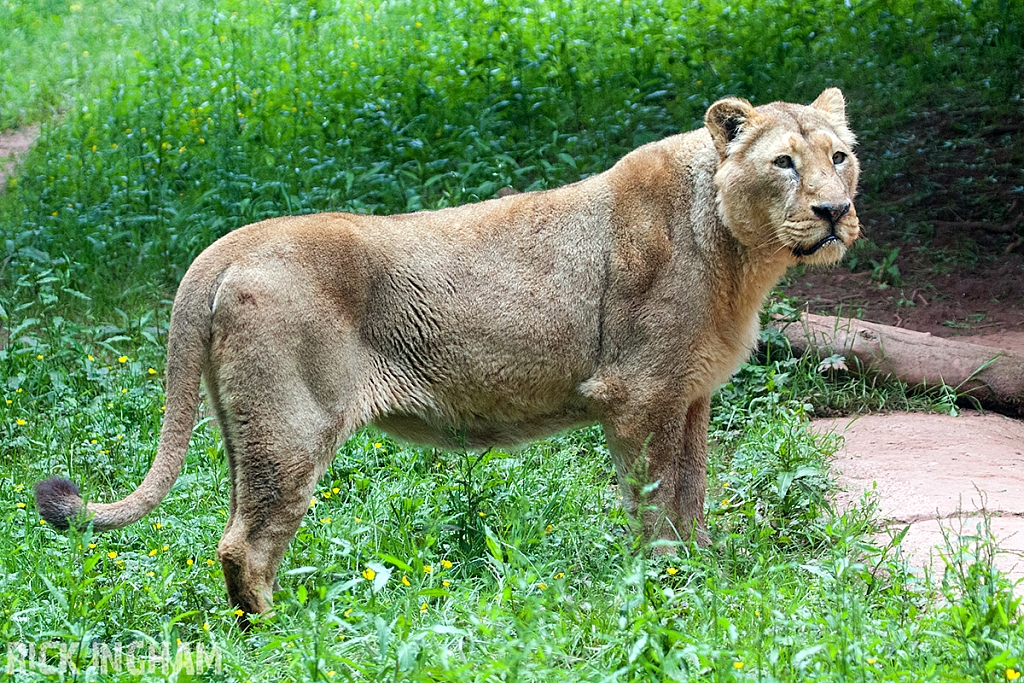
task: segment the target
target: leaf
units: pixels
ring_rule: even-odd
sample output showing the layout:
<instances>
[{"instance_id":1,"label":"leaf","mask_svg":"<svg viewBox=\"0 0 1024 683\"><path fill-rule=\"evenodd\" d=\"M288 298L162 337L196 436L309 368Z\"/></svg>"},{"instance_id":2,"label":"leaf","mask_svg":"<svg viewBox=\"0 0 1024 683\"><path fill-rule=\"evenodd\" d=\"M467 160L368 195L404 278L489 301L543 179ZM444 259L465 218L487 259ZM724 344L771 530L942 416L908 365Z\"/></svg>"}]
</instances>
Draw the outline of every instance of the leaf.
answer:
<instances>
[{"instance_id":1,"label":"leaf","mask_svg":"<svg viewBox=\"0 0 1024 683\"><path fill-rule=\"evenodd\" d=\"M484 526L485 536L485 541L489 551L494 559L500 564L504 564L504 554L500 546L500 542L494 535L490 527L486 525Z\"/></svg>"},{"instance_id":2,"label":"leaf","mask_svg":"<svg viewBox=\"0 0 1024 683\"><path fill-rule=\"evenodd\" d=\"M820 644L802 649L793 656L792 662L795 667L803 668L806 661L825 648L827 644Z\"/></svg>"},{"instance_id":3,"label":"leaf","mask_svg":"<svg viewBox=\"0 0 1024 683\"><path fill-rule=\"evenodd\" d=\"M54 598L56 600L62 611L68 611L68 604L67 599L64 593L56 587L57 586L47 578L45 574L38 574L38 576L45 584Z\"/></svg>"},{"instance_id":4,"label":"leaf","mask_svg":"<svg viewBox=\"0 0 1024 683\"><path fill-rule=\"evenodd\" d=\"M447 635L463 637L467 637L470 635L465 631L452 626L440 624L436 624L431 626L428 630L441 635Z\"/></svg>"},{"instance_id":5,"label":"leaf","mask_svg":"<svg viewBox=\"0 0 1024 683\"><path fill-rule=\"evenodd\" d=\"M634 663L642 653L648 642L648 636L645 632L633 645L630 649L628 660L630 664Z\"/></svg>"},{"instance_id":6,"label":"leaf","mask_svg":"<svg viewBox=\"0 0 1024 683\"><path fill-rule=\"evenodd\" d=\"M302 567L294 568L287 571L285 573L286 576L295 576L306 575L311 574L316 572L320 568L313 566L304 566Z\"/></svg>"},{"instance_id":7,"label":"leaf","mask_svg":"<svg viewBox=\"0 0 1024 683\"><path fill-rule=\"evenodd\" d=\"M387 660L387 655L391 637L391 627L379 616L375 616L374 623L377 631L379 650L379 655L382 662Z\"/></svg>"},{"instance_id":8,"label":"leaf","mask_svg":"<svg viewBox=\"0 0 1024 683\"><path fill-rule=\"evenodd\" d=\"M392 573L390 569L384 565L376 562L371 562L366 565L376 573L372 581L372 592L376 594L386 585Z\"/></svg>"},{"instance_id":9,"label":"leaf","mask_svg":"<svg viewBox=\"0 0 1024 683\"><path fill-rule=\"evenodd\" d=\"M392 555L384 553L378 553L378 557L385 562L389 562L397 568L405 572L412 572L412 568L406 563Z\"/></svg>"}]
</instances>

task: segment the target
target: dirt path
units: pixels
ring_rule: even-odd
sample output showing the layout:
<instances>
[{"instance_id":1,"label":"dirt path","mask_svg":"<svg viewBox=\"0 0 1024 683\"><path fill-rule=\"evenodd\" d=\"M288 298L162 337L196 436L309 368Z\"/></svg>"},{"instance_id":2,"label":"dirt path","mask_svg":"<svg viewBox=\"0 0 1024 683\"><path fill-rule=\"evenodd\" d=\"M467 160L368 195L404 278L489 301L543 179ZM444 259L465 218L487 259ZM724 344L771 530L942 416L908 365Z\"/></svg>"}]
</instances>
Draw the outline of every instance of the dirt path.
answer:
<instances>
[{"instance_id":1,"label":"dirt path","mask_svg":"<svg viewBox=\"0 0 1024 683\"><path fill-rule=\"evenodd\" d=\"M983 506L991 517L991 530L1001 546L996 565L1014 579L1024 578L1024 422L997 415L965 411L960 417L901 413L813 421L812 430L837 432L845 437L845 444L833 460L843 492L837 501L842 505L857 501L865 491L873 491L879 503L878 517L894 532L911 525L902 547L911 564L920 568L929 566L940 576L943 566L935 547L944 548L942 527L967 535L976 533L980 510Z\"/></svg>"},{"instance_id":2,"label":"dirt path","mask_svg":"<svg viewBox=\"0 0 1024 683\"><path fill-rule=\"evenodd\" d=\"M5 192L9 176L12 175L19 156L27 152L39 135L39 125L31 125L14 130L0 131L0 193Z\"/></svg>"}]
</instances>

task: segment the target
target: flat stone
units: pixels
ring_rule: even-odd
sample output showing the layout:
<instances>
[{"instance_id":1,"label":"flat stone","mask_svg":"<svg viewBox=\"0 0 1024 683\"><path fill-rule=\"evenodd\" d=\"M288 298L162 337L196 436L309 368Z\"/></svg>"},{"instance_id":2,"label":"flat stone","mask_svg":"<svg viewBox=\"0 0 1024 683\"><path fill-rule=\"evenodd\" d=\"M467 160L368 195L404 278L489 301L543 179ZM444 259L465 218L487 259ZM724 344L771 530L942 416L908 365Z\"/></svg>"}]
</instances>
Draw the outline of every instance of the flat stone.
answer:
<instances>
[{"instance_id":1,"label":"flat stone","mask_svg":"<svg viewBox=\"0 0 1024 683\"><path fill-rule=\"evenodd\" d=\"M982 518L978 513L984 509L989 514L991 531L999 545L995 564L1013 580L1024 578L1024 422L998 415L964 411L959 417L929 414L898 413L812 421L812 429L818 433L831 432L843 436L844 444L832 461L842 491L836 498L840 508L851 505L868 492L877 499L879 520L889 528L880 540L910 524L901 548L912 565L940 574L944 566L936 549L948 553L942 529L954 532L951 537L975 535Z\"/></svg>"}]
</instances>

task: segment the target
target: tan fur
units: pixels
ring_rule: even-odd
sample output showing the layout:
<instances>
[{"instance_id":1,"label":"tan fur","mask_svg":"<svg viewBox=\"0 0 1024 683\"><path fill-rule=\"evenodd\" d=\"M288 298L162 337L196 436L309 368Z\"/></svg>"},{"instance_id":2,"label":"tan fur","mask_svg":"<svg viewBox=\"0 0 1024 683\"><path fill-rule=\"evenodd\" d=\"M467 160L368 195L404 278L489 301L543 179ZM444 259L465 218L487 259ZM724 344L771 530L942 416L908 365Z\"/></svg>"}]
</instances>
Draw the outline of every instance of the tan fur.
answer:
<instances>
[{"instance_id":1,"label":"tan fur","mask_svg":"<svg viewBox=\"0 0 1024 683\"><path fill-rule=\"evenodd\" d=\"M402 439L448 447L509 445L596 421L604 425L627 509L639 515L647 539L684 539L703 529L706 440L710 395L749 354L758 333L758 313L767 292L791 264L836 262L859 234L853 203L858 171L840 92L831 88L810 106L775 103L755 108L742 99L721 100L708 109L705 128L640 147L606 172L556 190L520 194L451 209L388 217L325 214L269 220L239 229L208 247L189 268L175 299L169 336L166 420L155 462L140 488L119 503L86 507L97 529L119 527L144 517L164 497L179 473L192 429L201 373L224 434L232 482L229 522L218 549L232 602L251 614L268 608L277 567L336 448L355 431L371 422ZM82 507L76 493L41 485L39 509L65 521ZM849 206L835 224L820 213L845 204ZM645 507L638 494L645 482L658 482ZM792 158L794 169L779 168L780 154ZM836 239L801 257L831 233ZM835 152L846 153L846 161L833 165Z\"/></svg>"}]
</instances>

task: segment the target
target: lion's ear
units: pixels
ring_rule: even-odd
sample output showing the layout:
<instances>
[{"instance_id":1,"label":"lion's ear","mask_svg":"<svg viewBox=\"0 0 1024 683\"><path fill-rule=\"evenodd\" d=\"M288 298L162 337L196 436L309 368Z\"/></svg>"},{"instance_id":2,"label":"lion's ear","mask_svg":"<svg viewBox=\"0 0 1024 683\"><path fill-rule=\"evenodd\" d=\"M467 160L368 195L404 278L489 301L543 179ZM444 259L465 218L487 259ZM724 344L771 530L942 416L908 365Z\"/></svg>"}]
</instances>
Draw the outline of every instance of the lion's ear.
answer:
<instances>
[{"instance_id":1,"label":"lion's ear","mask_svg":"<svg viewBox=\"0 0 1024 683\"><path fill-rule=\"evenodd\" d=\"M824 113L830 122L834 125L844 127L847 125L847 121L845 109L845 99L840 89L833 87L823 91L810 106Z\"/></svg>"},{"instance_id":2,"label":"lion's ear","mask_svg":"<svg viewBox=\"0 0 1024 683\"><path fill-rule=\"evenodd\" d=\"M716 148L723 159L726 155L727 146L737 137L744 125L751 121L755 115L754 107L746 100L738 98L727 98L717 101L710 106L705 115L705 124L711 135Z\"/></svg>"}]
</instances>

